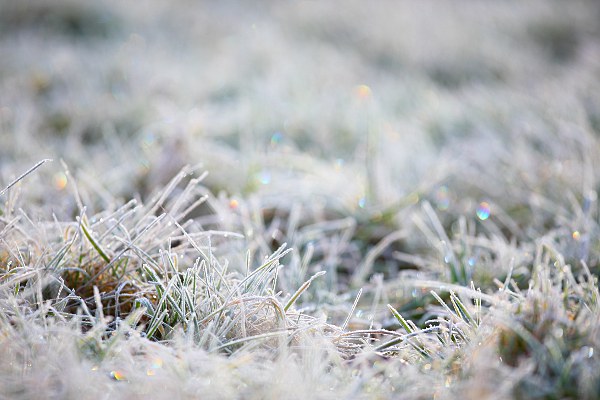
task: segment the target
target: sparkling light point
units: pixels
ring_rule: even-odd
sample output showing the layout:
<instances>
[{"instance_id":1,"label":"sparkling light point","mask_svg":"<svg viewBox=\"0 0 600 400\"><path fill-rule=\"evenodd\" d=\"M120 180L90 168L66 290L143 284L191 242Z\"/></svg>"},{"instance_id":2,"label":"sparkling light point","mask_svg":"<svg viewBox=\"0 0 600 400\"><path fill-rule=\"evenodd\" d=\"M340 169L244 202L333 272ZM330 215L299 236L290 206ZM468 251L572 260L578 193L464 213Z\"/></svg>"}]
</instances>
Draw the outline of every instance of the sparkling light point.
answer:
<instances>
[{"instance_id":1,"label":"sparkling light point","mask_svg":"<svg viewBox=\"0 0 600 400\"><path fill-rule=\"evenodd\" d=\"M436 205L438 209L443 211L448 209L450 204L450 198L448 189L446 186L442 186L436 191L435 196Z\"/></svg>"},{"instance_id":2,"label":"sparkling light point","mask_svg":"<svg viewBox=\"0 0 600 400\"><path fill-rule=\"evenodd\" d=\"M483 221L489 218L491 210L490 207L489 203L485 202L481 202L478 206L476 212L478 218Z\"/></svg>"},{"instance_id":3,"label":"sparkling light point","mask_svg":"<svg viewBox=\"0 0 600 400\"><path fill-rule=\"evenodd\" d=\"M120 371L111 371L110 375L111 375L112 378L118 381L122 381L126 379L125 378L124 374Z\"/></svg>"},{"instance_id":4,"label":"sparkling light point","mask_svg":"<svg viewBox=\"0 0 600 400\"><path fill-rule=\"evenodd\" d=\"M163 360L160 358L158 357L154 359L151 366L152 369L157 369L162 368L163 364Z\"/></svg>"},{"instance_id":5,"label":"sparkling light point","mask_svg":"<svg viewBox=\"0 0 600 400\"><path fill-rule=\"evenodd\" d=\"M275 132L271 137L270 142L273 147L281 142L283 138L283 134L280 132Z\"/></svg>"},{"instance_id":6,"label":"sparkling light point","mask_svg":"<svg viewBox=\"0 0 600 400\"><path fill-rule=\"evenodd\" d=\"M152 132L147 132L144 136L142 140L143 141L143 145L148 146L152 146L156 141L156 137L154 133Z\"/></svg>"},{"instance_id":7,"label":"sparkling light point","mask_svg":"<svg viewBox=\"0 0 600 400\"><path fill-rule=\"evenodd\" d=\"M263 171L260 175L259 179L262 184L265 185L269 184L271 180L271 174L267 171Z\"/></svg>"},{"instance_id":8,"label":"sparkling light point","mask_svg":"<svg viewBox=\"0 0 600 400\"><path fill-rule=\"evenodd\" d=\"M356 95L361 99L365 99L369 98L372 94L371 88L364 84L360 84L362 85L358 85L355 89Z\"/></svg>"},{"instance_id":9,"label":"sparkling light point","mask_svg":"<svg viewBox=\"0 0 600 400\"><path fill-rule=\"evenodd\" d=\"M66 188L67 184L67 176L62 172L58 172L60 173L55 174L53 179L55 187L59 190L63 190Z\"/></svg>"}]
</instances>

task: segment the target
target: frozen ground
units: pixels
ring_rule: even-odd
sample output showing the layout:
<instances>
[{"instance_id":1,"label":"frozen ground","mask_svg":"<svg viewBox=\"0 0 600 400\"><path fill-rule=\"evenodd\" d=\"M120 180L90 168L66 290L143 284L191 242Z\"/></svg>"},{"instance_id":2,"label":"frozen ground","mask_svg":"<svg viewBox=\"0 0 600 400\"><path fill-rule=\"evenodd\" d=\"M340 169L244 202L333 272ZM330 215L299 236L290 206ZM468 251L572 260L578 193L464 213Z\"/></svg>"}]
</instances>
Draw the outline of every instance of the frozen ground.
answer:
<instances>
[{"instance_id":1,"label":"frozen ground","mask_svg":"<svg viewBox=\"0 0 600 400\"><path fill-rule=\"evenodd\" d=\"M338 398L598 398L600 394L599 220L597 192L600 188L600 8L596 1L354 1L334 2L300 1L261 2L0 0L0 192L41 160L52 158L0 194L0 398Z\"/></svg>"}]
</instances>

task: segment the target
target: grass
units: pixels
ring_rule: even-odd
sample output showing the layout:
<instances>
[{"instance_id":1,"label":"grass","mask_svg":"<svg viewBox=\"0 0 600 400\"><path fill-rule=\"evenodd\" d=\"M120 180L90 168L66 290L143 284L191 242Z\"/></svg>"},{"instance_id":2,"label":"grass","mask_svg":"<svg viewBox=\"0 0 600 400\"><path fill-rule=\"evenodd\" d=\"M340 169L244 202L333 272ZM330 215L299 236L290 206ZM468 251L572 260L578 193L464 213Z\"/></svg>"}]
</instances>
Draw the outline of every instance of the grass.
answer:
<instances>
[{"instance_id":1,"label":"grass","mask_svg":"<svg viewBox=\"0 0 600 400\"><path fill-rule=\"evenodd\" d=\"M598 206L600 143L598 135L600 51L598 7L593 1L556 2L400 2L396 4L350 2L342 8L330 3L198 4L149 2L143 7L106 0L90 5L60 0L22 4L0 1L0 53L11 55L0 59L0 398L337 398L455 398L592 399L600 397L599 222Z\"/></svg>"}]
</instances>

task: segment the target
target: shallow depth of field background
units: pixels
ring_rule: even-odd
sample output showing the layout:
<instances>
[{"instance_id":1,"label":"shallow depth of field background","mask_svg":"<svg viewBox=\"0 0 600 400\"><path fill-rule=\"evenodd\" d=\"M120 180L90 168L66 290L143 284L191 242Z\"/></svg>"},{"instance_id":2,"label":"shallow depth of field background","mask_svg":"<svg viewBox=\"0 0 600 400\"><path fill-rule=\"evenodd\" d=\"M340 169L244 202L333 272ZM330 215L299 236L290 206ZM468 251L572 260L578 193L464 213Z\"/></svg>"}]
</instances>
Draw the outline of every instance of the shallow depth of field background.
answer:
<instances>
[{"instance_id":1,"label":"shallow depth of field background","mask_svg":"<svg viewBox=\"0 0 600 400\"><path fill-rule=\"evenodd\" d=\"M107 198L144 195L164 184L185 164L199 165L210 173L206 183L214 190L232 195L268 197L272 202L333 202L348 209L390 204L414 192L447 185L451 204L473 214L476 206L466 203L467 194L503 203L517 200L510 193L526 187L536 193L544 183L579 191L595 189L578 165L592 149L586 136L598 131L598 7L592 2L457 2L416 2L380 3L264 2L259 4L178 2L167 5L151 2L124 5L119 2L2 2L0 80L2 144L0 158L3 183L42 157L56 160L36 176L27 193L48 204L60 204L60 211L69 211L60 158L80 177L90 202L101 210Z\"/></svg>"},{"instance_id":2,"label":"shallow depth of field background","mask_svg":"<svg viewBox=\"0 0 600 400\"><path fill-rule=\"evenodd\" d=\"M31 222L73 221L85 209L86 216L111 212L132 199L148 203L187 165L188 174L170 195L173 200L183 193L186 181L208 171L201 194L211 199L190 211L195 230L210 229L232 232L214 239L215 255L228 258L231 270L244 272L247 254L256 263L285 243L296 251L281 262L300 266L301 255L315 251L312 264L281 270L281 290L288 295L319 270L327 271L298 302L307 312L341 326L360 287L365 290L349 329L393 328L387 302L423 323L428 316L418 298L429 295L422 281L436 280L493 293L509 274L526 291L534 267L556 257L577 271L583 261L594 275L599 271L597 192L600 186L600 5L594 1L341 1L218 2L176 1L0 1L0 190L41 159L53 159L17 184L0 202L4 214L27 215ZM4 248L30 246L40 251L46 243L17 243L2 237Z\"/></svg>"}]
</instances>

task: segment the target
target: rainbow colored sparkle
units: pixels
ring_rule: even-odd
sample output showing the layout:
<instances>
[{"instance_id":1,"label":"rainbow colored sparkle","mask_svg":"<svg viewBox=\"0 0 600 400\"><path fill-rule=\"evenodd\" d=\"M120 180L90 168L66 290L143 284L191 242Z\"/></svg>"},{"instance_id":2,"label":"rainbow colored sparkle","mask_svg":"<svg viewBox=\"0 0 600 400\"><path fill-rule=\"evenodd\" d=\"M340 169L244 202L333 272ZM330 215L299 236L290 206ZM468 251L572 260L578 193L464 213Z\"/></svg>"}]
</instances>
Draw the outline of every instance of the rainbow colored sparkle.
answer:
<instances>
[{"instance_id":1,"label":"rainbow colored sparkle","mask_svg":"<svg viewBox=\"0 0 600 400\"><path fill-rule=\"evenodd\" d=\"M111 371L110 376L114 379L118 381L123 381L125 380L125 376L121 371L115 370L116 371Z\"/></svg>"},{"instance_id":2,"label":"rainbow colored sparkle","mask_svg":"<svg viewBox=\"0 0 600 400\"><path fill-rule=\"evenodd\" d=\"M443 211L448 209L450 204L450 198L449 191L447 187L448 186L440 186L435 193L435 198L436 206L439 210Z\"/></svg>"},{"instance_id":3,"label":"rainbow colored sparkle","mask_svg":"<svg viewBox=\"0 0 600 400\"><path fill-rule=\"evenodd\" d=\"M476 213L478 218L483 221L488 219L490 216L491 211L489 203L484 201L479 204L477 208Z\"/></svg>"},{"instance_id":4,"label":"rainbow colored sparkle","mask_svg":"<svg viewBox=\"0 0 600 400\"><path fill-rule=\"evenodd\" d=\"M156 375L156 370L161 369L163 366L163 361L161 358L157 357L153 359L153 360L150 367L146 371L147 376L152 376Z\"/></svg>"},{"instance_id":5,"label":"rainbow colored sparkle","mask_svg":"<svg viewBox=\"0 0 600 400\"><path fill-rule=\"evenodd\" d=\"M161 358L157 357L153 360L151 367L151 368L156 369L162 368L163 364L163 360Z\"/></svg>"},{"instance_id":6,"label":"rainbow colored sparkle","mask_svg":"<svg viewBox=\"0 0 600 400\"><path fill-rule=\"evenodd\" d=\"M271 146L275 146L281 142L283 138L283 134L280 132L275 132L271 137L270 141L271 145Z\"/></svg>"},{"instance_id":7,"label":"rainbow colored sparkle","mask_svg":"<svg viewBox=\"0 0 600 400\"><path fill-rule=\"evenodd\" d=\"M66 174L62 172L58 172L60 173L55 174L53 179L54 183L54 187L55 186L57 190L64 190L66 187L68 182Z\"/></svg>"}]
</instances>

